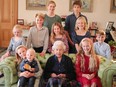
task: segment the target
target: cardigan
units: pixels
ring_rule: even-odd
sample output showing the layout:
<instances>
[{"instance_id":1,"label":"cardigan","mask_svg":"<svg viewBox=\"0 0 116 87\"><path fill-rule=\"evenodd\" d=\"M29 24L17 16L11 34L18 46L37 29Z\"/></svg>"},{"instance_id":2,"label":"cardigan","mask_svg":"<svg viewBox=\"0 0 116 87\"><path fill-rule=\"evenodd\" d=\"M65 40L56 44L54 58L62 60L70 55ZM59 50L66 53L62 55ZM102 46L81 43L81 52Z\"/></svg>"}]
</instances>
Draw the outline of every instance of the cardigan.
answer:
<instances>
[{"instance_id":1,"label":"cardigan","mask_svg":"<svg viewBox=\"0 0 116 87\"><path fill-rule=\"evenodd\" d=\"M61 74L66 74L66 78L69 80L75 80L76 78L75 79L76 75L73 63L71 59L72 58L67 57L69 56L63 55L62 54L62 58L59 64L58 65L58 60L56 56L54 55L50 57L47 61L43 74L44 79L49 79L50 78L52 73L60 74L63 73Z\"/></svg>"}]
</instances>

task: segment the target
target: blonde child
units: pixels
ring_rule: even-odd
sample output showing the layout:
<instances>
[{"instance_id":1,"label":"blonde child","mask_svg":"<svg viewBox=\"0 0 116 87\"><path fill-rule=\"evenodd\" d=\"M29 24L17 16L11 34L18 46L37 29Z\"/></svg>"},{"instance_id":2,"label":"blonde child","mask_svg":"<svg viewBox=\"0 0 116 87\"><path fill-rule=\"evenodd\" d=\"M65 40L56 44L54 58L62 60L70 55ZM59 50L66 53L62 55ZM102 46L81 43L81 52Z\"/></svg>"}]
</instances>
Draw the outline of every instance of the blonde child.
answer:
<instances>
[{"instance_id":1,"label":"blonde child","mask_svg":"<svg viewBox=\"0 0 116 87\"><path fill-rule=\"evenodd\" d=\"M39 70L39 69L36 59L35 61L36 54L34 49L31 48L27 50L26 55L26 60L22 60L22 62L21 62L19 70L22 72L26 72L27 74L34 73L38 72ZM19 83L19 87L25 87L28 82L28 87L34 87L35 82L36 78L35 76L30 76L29 78L22 76L20 76L19 81L20 79Z\"/></svg>"},{"instance_id":2,"label":"blonde child","mask_svg":"<svg viewBox=\"0 0 116 87\"><path fill-rule=\"evenodd\" d=\"M43 26L44 18L44 14L40 13L39 13L35 15L35 20L36 24L33 28L32 26L31 29L30 29L27 41L27 47L30 48L32 44L33 49L37 52L40 53L41 56L44 56L48 48L48 44L49 36L48 28Z\"/></svg>"},{"instance_id":3,"label":"blonde child","mask_svg":"<svg viewBox=\"0 0 116 87\"><path fill-rule=\"evenodd\" d=\"M64 32L64 30L61 24L57 22L52 25L52 29L50 37L50 42L48 51L51 52L52 52L52 45L53 45L55 41L59 40L63 41L66 47L65 53L68 53L69 48L68 43L67 37L66 36Z\"/></svg>"},{"instance_id":4,"label":"blonde child","mask_svg":"<svg viewBox=\"0 0 116 87\"><path fill-rule=\"evenodd\" d=\"M39 71L35 73L28 73L27 71L21 72L19 70L19 66L22 60L26 60L26 57L27 47L23 45L21 45L17 47L16 50L16 63L18 71L18 76L21 77L22 76L28 78L31 76L34 76L39 79L36 79L36 83L34 87L37 87L39 85L37 84L39 81L40 76L41 77L43 71L39 62L36 58L35 60L36 60L39 67ZM19 80L19 82L20 82L20 81ZM19 84L18 85L19 87Z\"/></svg>"},{"instance_id":5,"label":"blonde child","mask_svg":"<svg viewBox=\"0 0 116 87\"><path fill-rule=\"evenodd\" d=\"M78 82L79 81L80 82L82 87L102 87L101 85L100 78L98 76L99 64L99 60L95 53L93 49L93 44L92 40L88 38L84 38L80 43L80 50L77 55L76 60L75 66L76 70L76 76L77 74L76 78Z\"/></svg>"},{"instance_id":6,"label":"blonde child","mask_svg":"<svg viewBox=\"0 0 116 87\"><path fill-rule=\"evenodd\" d=\"M15 51L16 47L18 47L20 45L25 45L25 40L22 36L22 30L20 25L15 25L13 28L13 35L15 35L11 38L10 43L7 49L7 52L0 58L0 62L1 61L7 57L10 56L15 55Z\"/></svg>"},{"instance_id":7,"label":"blonde child","mask_svg":"<svg viewBox=\"0 0 116 87\"><path fill-rule=\"evenodd\" d=\"M100 55L108 59L109 59L113 58L111 56L111 51L110 46L106 43L104 41L106 37L106 35L104 31L102 29L100 32L99 30L96 34L96 38L97 42L94 43L94 47L96 54Z\"/></svg>"},{"instance_id":8,"label":"blonde child","mask_svg":"<svg viewBox=\"0 0 116 87\"><path fill-rule=\"evenodd\" d=\"M91 36L90 32L88 31L88 27L85 17L81 16L79 17L78 17L77 21L76 19L75 30L72 35L72 39L75 45L76 51L77 53L79 50L79 44L83 38L87 37L88 38L92 37Z\"/></svg>"},{"instance_id":9,"label":"blonde child","mask_svg":"<svg viewBox=\"0 0 116 87\"><path fill-rule=\"evenodd\" d=\"M73 13L67 16L65 22L65 30L68 32L71 39L74 37L72 37L74 30L75 32L75 28L76 20L79 19L77 18L81 16L85 18L87 23L87 17L81 13L81 11L82 5L81 0L75 0L72 5L72 9ZM74 53L75 52L74 47L74 45L70 44L69 43L70 48L69 52L72 53Z\"/></svg>"}]
</instances>

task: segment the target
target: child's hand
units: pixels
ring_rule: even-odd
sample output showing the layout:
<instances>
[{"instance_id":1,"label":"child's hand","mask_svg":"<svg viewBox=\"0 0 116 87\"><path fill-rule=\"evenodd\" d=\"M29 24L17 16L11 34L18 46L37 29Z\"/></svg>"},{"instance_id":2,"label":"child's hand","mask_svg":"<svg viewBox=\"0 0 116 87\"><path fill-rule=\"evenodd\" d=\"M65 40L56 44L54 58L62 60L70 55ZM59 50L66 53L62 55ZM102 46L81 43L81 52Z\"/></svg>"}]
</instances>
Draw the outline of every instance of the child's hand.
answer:
<instances>
[{"instance_id":1,"label":"child's hand","mask_svg":"<svg viewBox=\"0 0 116 87\"><path fill-rule=\"evenodd\" d=\"M0 59L0 61L2 61L11 54L8 52L6 52Z\"/></svg>"},{"instance_id":2,"label":"child's hand","mask_svg":"<svg viewBox=\"0 0 116 87\"><path fill-rule=\"evenodd\" d=\"M30 71L34 72L35 70L35 68L31 68Z\"/></svg>"},{"instance_id":3,"label":"child's hand","mask_svg":"<svg viewBox=\"0 0 116 87\"><path fill-rule=\"evenodd\" d=\"M42 52L41 51L40 56L44 57L46 55L44 54L46 53Z\"/></svg>"},{"instance_id":4,"label":"child's hand","mask_svg":"<svg viewBox=\"0 0 116 87\"><path fill-rule=\"evenodd\" d=\"M90 80L91 79L89 74L83 74L83 78L84 77Z\"/></svg>"},{"instance_id":5,"label":"child's hand","mask_svg":"<svg viewBox=\"0 0 116 87\"><path fill-rule=\"evenodd\" d=\"M4 54L7 56L11 55L10 54L10 52L8 51Z\"/></svg>"},{"instance_id":6,"label":"child's hand","mask_svg":"<svg viewBox=\"0 0 116 87\"><path fill-rule=\"evenodd\" d=\"M27 71L23 71L25 72L21 72L20 75L20 76L24 76L24 77L28 78L28 76L29 72Z\"/></svg>"},{"instance_id":7,"label":"child's hand","mask_svg":"<svg viewBox=\"0 0 116 87\"><path fill-rule=\"evenodd\" d=\"M92 79L96 76L93 74L92 74L90 75L90 79Z\"/></svg>"},{"instance_id":8,"label":"child's hand","mask_svg":"<svg viewBox=\"0 0 116 87\"><path fill-rule=\"evenodd\" d=\"M88 74L86 74L85 77L90 80L90 75Z\"/></svg>"}]
</instances>

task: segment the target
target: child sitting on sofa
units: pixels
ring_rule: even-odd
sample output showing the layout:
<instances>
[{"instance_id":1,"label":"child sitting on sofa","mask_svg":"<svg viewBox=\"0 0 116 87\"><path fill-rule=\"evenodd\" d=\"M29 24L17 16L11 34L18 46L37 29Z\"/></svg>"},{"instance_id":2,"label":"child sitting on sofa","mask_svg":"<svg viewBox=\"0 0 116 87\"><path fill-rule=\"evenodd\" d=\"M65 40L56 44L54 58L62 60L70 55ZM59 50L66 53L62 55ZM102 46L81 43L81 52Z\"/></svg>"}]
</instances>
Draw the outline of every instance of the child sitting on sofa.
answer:
<instances>
[{"instance_id":1,"label":"child sitting on sofa","mask_svg":"<svg viewBox=\"0 0 116 87\"><path fill-rule=\"evenodd\" d=\"M111 56L111 51L110 46L106 43L104 41L106 37L106 35L104 31L103 30L99 31L101 30L97 31L96 36L97 42L94 43L94 47L96 54L100 55L108 59L109 59L113 58Z\"/></svg>"},{"instance_id":2,"label":"child sitting on sofa","mask_svg":"<svg viewBox=\"0 0 116 87\"><path fill-rule=\"evenodd\" d=\"M21 61L26 59L26 55L27 47L23 45L21 45L17 47L16 50L16 60L15 60L17 64L17 68L20 69L18 68L21 62ZM39 67L39 71L35 73L28 73L27 75L26 71L22 72L21 73L18 69L18 75L19 77L22 76L29 78L30 76L34 76L39 79L36 79L36 81L34 87L37 87L38 85L38 84L40 77L41 76L43 71L39 62L38 60L37 62ZM18 85L19 85L19 84L18 83Z\"/></svg>"},{"instance_id":3,"label":"child sitting on sofa","mask_svg":"<svg viewBox=\"0 0 116 87\"><path fill-rule=\"evenodd\" d=\"M83 38L79 45L80 47L80 49L77 55L76 60L75 66L76 70L77 77L76 75L77 82L78 80L81 84L81 87L102 87L101 84L99 76L98 78L99 63L99 59L95 53L93 49L93 44L92 40L88 38L84 38L84 40Z\"/></svg>"},{"instance_id":4,"label":"child sitting on sofa","mask_svg":"<svg viewBox=\"0 0 116 87\"><path fill-rule=\"evenodd\" d=\"M10 56L15 55L15 51L16 47L18 47L20 45L25 45L25 40L22 36L22 32L21 27L20 25L15 25L13 28L13 35L15 35L11 38L10 43L7 49L7 52L0 58L0 62L1 61L7 57Z\"/></svg>"},{"instance_id":5,"label":"child sitting on sofa","mask_svg":"<svg viewBox=\"0 0 116 87\"><path fill-rule=\"evenodd\" d=\"M25 45L25 40L22 36L22 32L21 27L20 25L16 25L14 26L12 32L13 30L13 35L15 35L11 38L10 43L5 54L0 58L0 62L1 62L6 58L9 56L15 55L15 51L16 47L18 47L20 45ZM3 72L0 72L0 77L1 77L5 76L1 73Z\"/></svg>"},{"instance_id":6,"label":"child sitting on sofa","mask_svg":"<svg viewBox=\"0 0 116 87\"><path fill-rule=\"evenodd\" d=\"M35 61L36 54L34 50L34 49L31 48L27 50L26 54L26 58L24 61L23 59L20 65L20 68L19 68L21 72L25 72L26 70L26 74L35 73L39 71L39 69L36 59ZM20 78L19 87L25 87L28 81L28 87L34 87L35 82L36 78L35 76L30 76L29 78L22 76L20 76L19 80Z\"/></svg>"}]
</instances>

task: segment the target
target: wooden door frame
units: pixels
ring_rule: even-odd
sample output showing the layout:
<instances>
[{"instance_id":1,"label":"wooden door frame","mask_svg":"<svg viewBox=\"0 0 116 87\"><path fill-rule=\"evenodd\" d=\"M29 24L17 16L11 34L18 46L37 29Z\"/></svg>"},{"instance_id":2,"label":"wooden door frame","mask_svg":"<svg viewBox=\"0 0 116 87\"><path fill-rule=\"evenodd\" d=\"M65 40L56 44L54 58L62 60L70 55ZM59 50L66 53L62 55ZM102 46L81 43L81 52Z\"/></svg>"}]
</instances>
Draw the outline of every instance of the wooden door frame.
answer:
<instances>
[{"instance_id":1,"label":"wooden door frame","mask_svg":"<svg viewBox=\"0 0 116 87\"><path fill-rule=\"evenodd\" d=\"M14 25L17 24L18 14L18 0L10 0L11 3L10 3L12 10L9 11L12 11L12 15L10 16L11 20L10 18L11 21L9 26L8 24L9 27L10 25L12 29ZM2 8L3 4L4 4L2 0L0 0L0 47L1 47L3 43L2 42L3 38L2 37L2 33L3 33L1 28L4 24L2 26L2 14L3 16L2 12ZM11 34L8 36L11 37ZM5 26L7 27L7 25ZM5 0L4 1L5 3ZM10 41L10 40L9 39L9 41Z\"/></svg>"}]
</instances>

